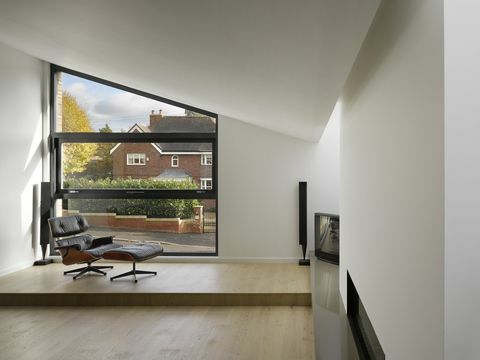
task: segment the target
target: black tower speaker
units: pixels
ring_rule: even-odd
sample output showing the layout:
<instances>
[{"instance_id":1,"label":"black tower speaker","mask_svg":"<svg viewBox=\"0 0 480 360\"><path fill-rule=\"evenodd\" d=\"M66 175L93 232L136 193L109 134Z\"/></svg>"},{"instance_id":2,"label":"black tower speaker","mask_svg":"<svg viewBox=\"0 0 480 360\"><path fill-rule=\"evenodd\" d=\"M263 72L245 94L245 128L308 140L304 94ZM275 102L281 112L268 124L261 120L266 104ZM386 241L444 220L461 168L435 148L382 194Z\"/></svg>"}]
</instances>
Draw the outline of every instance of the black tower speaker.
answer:
<instances>
[{"instance_id":1,"label":"black tower speaker","mask_svg":"<svg viewBox=\"0 0 480 360\"><path fill-rule=\"evenodd\" d=\"M299 182L299 243L302 247L303 255L303 259L299 259L299 265L303 265L307 266L310 265L310 260L306 259L307 239L307 182Z\"/></svg>"},{"instance_id":2,"label":"black tower speaker","mask_svg":"<svg viewBox=\"0 0 480 360\"><path fill-rule=\"evenodd\" d=\"M50 242L50 232L49 228L48 221L51 215L51 182L42 182L40 192L41 193L40 200L40 242L42 253L42 260L35 261L34 265L47 265L53 261L45 258L47 248Z\"/></svg>"}]
</instances>

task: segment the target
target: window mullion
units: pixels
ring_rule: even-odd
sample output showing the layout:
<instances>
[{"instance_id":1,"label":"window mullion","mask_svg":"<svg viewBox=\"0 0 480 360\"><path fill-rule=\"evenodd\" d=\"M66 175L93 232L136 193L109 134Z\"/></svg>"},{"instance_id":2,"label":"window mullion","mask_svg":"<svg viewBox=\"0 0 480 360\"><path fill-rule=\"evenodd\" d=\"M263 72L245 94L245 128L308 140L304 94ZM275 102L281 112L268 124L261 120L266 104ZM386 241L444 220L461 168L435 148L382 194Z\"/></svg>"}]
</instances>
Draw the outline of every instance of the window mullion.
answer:
<instances>
[{"instance_id":1,"label":"window mullion","mask_svg":"<svg viewBox=\"0 0 480 360\"><path fill-rule=\"evenodd\" d=\"M79 133L69 132L59 133L61 132L56 132L51 134L54 139L60 139L65 142L80 142L84 143L109 142L119 142L128 143L145 142L180 143L201 143L214 142L216 138L216 134L212 133L95 133L83 132Z\"/></svg>"}]
</instances>

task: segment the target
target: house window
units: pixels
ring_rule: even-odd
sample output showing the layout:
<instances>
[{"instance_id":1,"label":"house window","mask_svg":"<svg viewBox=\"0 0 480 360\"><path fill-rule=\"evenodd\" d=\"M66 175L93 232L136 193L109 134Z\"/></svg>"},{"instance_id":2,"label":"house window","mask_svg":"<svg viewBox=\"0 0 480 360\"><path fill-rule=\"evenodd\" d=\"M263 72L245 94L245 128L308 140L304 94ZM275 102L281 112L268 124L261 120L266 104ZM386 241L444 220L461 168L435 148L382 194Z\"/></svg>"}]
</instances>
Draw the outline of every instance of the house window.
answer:
<instances>
[{"instance_id":1,"label":"house window","mask_svg":"<svg viewBox=\"0 0 480 360\"><path fill-rule=\"evenodd\" d=\"M212 165L212 154L202 154L201 157L201 165Z\"/></svg>"},{"instance_id":2,"label":"house window","mask_svg":"<svg viewBox=\"0 0 480 360\"><path fill-rule=\"evenodd\" d=\"M179 218L197 224L189 229L189 245L185 244L180 237L164 248L167 255L217 255L217 234L216 209L217 199L218 115L207 111L75 71L51 64L50 150L50 173L52 205L50 210L53 216L64 216L70 214L94 214L101 219L102 226L91 224L89 231L93 236L101 236L107 226L110 234L121 234L131 240L159 242L156 232L141 232L137 223L143 221L145 226L152 225L159 231L171 231L171 222ZM119 113L107 109L100 115L96 110L96 104L113 103L119 96L129 100ZM203 207L203 217L195 215L198 205ZM200 155L209 155L200 161L210 166L199 166L198 159ZM52 240L50 248L53 254L57 254ZM82 88L82 97L76 90ZM131 117L133 109L138 116Z\"/></svg>"},{"instance_id":3,"label":"house window","mask_svg":"<svg viewBox=\"0 0 480 360\"><path fill-rule=\"evenodd\" d=\"M173 155L171 158L171 167L178 167L179 165L179 159L178 155Z\"/></svg>"},{"instance_id":4,"label":"house window","mask_svg":"<svg viewBox=\"0 0 480 360\"><path fill-rule=\"evenodd\" d=\"M128 153L127 156L127 165L145 165L146 163L146 155L143 153Z\"/></svg>"},{"instance_id":5,"label":"house window","mask_svg":"<svg viewBox=\"0 0 480 360\"><path fill-rule=\"evenodd\" d=\"M210 178L201 178L201 189L204 190L211 190L212 188L212 179Z\"/></svg>"}]
</instances>

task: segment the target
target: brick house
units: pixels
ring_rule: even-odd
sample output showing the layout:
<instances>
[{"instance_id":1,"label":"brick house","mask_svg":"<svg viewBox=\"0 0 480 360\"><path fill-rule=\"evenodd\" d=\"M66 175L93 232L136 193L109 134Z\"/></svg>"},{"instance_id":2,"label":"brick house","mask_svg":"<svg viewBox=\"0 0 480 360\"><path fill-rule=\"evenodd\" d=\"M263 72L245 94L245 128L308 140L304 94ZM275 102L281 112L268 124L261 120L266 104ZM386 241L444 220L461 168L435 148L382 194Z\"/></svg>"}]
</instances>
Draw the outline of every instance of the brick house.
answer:
<instances>
[{"instance_id":1,"label":"brick house","mask_svg":"<svg viewBox=\"0 0 480 360\"><path fill-rule=\"evenodd\" d=\"M198 184L199 189L212 189L212 148L210 143L144 143L140 144L134 143L118 143L110 150L113 166L113 178L155 178L161 180L182 180L191 179ZM151 111L149 127L135 124L128 132L157 132L161 133L184 132L215 132L216 124L211 118L200 116L162 116L161 111L157 114Z\"/></svg>"}]
</instances>

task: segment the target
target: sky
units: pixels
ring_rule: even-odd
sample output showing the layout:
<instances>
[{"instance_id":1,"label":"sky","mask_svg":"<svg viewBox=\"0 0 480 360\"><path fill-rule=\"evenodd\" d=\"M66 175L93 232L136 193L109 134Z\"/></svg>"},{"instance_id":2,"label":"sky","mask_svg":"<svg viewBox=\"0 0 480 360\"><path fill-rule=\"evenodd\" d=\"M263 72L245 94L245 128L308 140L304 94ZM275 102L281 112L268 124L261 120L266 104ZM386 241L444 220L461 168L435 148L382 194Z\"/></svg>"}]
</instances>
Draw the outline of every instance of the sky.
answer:
<instances>
[{"instance_id":1,"label":"sky","mask_svg":"<svg viewBox=\"0 0 480 360\"><path fill-rule=\"evenodd\" d=\"M153 109L156 114L161 109L163 115L184 115L184 109L160 102L108 86L94 82L66 73L62 73L62 81L63 89L75 97L79 105L86 111L92 126L96 132L108 124L114 132L127 131L136 123L140 125L148 125L149 121L149 115Z\"/></svg>"}]
</instances>

